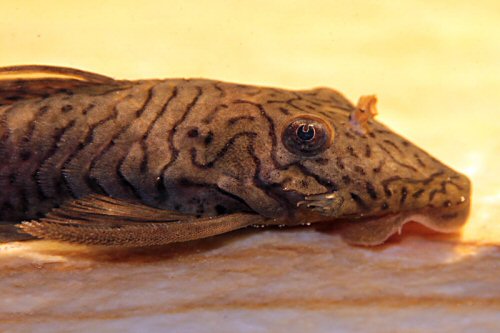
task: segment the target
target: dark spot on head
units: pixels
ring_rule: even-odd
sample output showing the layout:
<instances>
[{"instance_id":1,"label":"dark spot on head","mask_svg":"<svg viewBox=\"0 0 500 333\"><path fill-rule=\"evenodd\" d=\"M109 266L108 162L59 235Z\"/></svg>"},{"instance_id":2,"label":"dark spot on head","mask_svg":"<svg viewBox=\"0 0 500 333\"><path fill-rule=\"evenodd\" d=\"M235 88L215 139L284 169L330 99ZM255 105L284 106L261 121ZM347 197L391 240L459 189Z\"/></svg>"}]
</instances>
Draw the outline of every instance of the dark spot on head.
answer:
<instances>
[{"instance_id":1,"label":"dark spot on head","mask_svg":"<svg viewBox=\"0 0 500 333\"><path fill-rule=\"evenodd\" d=\"M280 107L279 109L283 114L288 115L290 114L289 110L283 107Z\"/></svg>"},{"instance_id":2,"label":"dark spot on head","mask_svg":"<svg viewBox=\"0 0 500 333\"><path fill-rule=\"evenodd\" d=\"M351 179L348 175L344 175L343 177L342 175L342 179L343 181L346 185L351 183Z\"/></svg>"},{"instance_id":3,"label":"dark spot on head","mask_svg":"<svg viewBox=\"0 0 500 333\"><path fill-rule=\"evenodd\" d=\"M375 138L376 137L375 133L371 132L367 134L372 138Z\"/></svg>"},{"instance_id":4,"label":"dark spot on head","mask_svg":"<svg viewBox=\"0 0 500 333\"><path fill-rule=\"evenodd\" d=\"M355 149L351 146L348 146L347 149L348 153L353 157L358 158L358 156L354 150Z\"/></svg>"},{"instance_id":5,"label":"dark spot on head","mask_svg":"<svg viewBox=\"0 0 500 333\"><path fill-rule=\"evenodd\" d=\"M221 205L216 205L215 208L217 215L222 215L226 214L228 210L227 209L225 206Z\"/></svg>"},{"instance_id":6,"label":"dark spot on head","mask_svg":"<svg viewBox=\"0 0 500 333\"><path fill-rule=\"evenodd\" d=\"M371 147L367 144L366 143L365 150L365 157L370 158L371 156Z\"/></svg>"},{"instance_id":7,"label":"dark spot on head","mask_svg":"<svg viewBox=\"0 0 500 333\"><path fill-rule=\"evenodd\" d=\"M381 210L386 210L390 207L389 206L387 202L385 202L383 203L381 208L383 209Z\"/></svg>"},{"instance_id":8,"label":"dark spot on head","mask_svg":"<svg viewBox=\"0 0 500 333\"><path fill-rule=\"evenodd\" d=\"M402 145L406 147L410 146L409 145L409 142L405 140L401 141Z\"/></svg>"},{"instance_id":9,"label":"dark spot on head","mask_svg":"<svg viewBox=\"0 0 500 333\"><path fill-rule=\"evenodd\" d=\"M381 171L383 163L382 165L382 162L380 162L380 164L376 167L372 169L374 173L379 173Z\"/></svg>"},{"instance_id":10,"label":"dark spot on head","mask_svg":"<svg viewBox=\"0 0 500 333\"><path fill-rule=\"evenodd\" d=\"M392 192L389 188L385 188L384 190L386 197L390 197L392 196Z\"/></svg>"},{"instance_id":11,"label":"dark spot on head","mask_svg":"<svg viewBox=\"0 0 500 333\"><path fill-rule=\"evenodd\" d=\"M204 142L206 146L210 145L213 141L213 133L210 131L206 136L204 140Z\"/></svg>"},{"instance_id":12,"label":"dark spot on head","mask_svg":"<svg viewBox=\"0 0 500 333\"><path fill-rule=\"evenodd\" d=\"M345 132L345 135L347 138L354 139L356 138L354 135L349 132Z\"/></svg>"},{"instance_id":13,"label":"dark spot on head","mask_svg":"<svg viewBox=\"0 0 500 333\"><path fill-rule=\"evenodd\" d=\"M414 198L417 198L421 196L425 191L424 189L421 189L417 191L412 194L413 199Z\"/></svg>"},{"instance_id":14,"label":"dark spot on head","mask_svg":"<svg viewBox=\"0 0 500 333\"><path fill-rule=\"evenodd\" d=\"M26 161L26 160L30 159L31 155L31 151L27 150L22 150L20 153L20 157L22 161Z\"/></svg>"},{"instance_id":15,"label":"dark spot on head","mask_svg":"<svg viewBox=\"0 0 500 333\"><path fill-rule=\"evenodd\" d=\"M354 165L354 170L360 174L362 175L366 175L366 174L363 168L357 165L355 167Z\"/></svg>"},{"instance_id":16,"label":"dark spot on head","mask_svg":"<svg viewBox=\"0 0 500 333\"><path fill-rule=\"evenodd\" d=\"M350 192L352 193L350 193L351 198L355 201L358 206L365 210L369 207L367 205L361 197L355 193Z\"/></svg>"},{"instance_id":17,"label":"dark spot on head","mask_svg":"<svg viewBox=\"0 0 500 333\"><path fill-rule=\"evenodd\" d=\"M85 115L92 109L96 106L94 104L90 104L88 105L82 110L82 114Z\"/></svg>"},{"instance_id":18,"label":"dark spot on head","mask_svg":"<svg viewBox=\"0 0 500 333\"><path fill-rule=\"evenodd\" d=\"M187 133L188 137L193 138L198 137L199 133L198 129L194 128L192 129L190 129Z\"/></svg>"},{"instance_id":19,"label":"dark spot on head","mask_svg":"<svg viewBox=\"0 0 500 333\"><path fill-rule=\"evenodd\" d=\"M425 167L426 166L424 162L421 160L420 156L416 153L415 152L414 156L417 162L421 167Z\"/></svg>"},{"instance_id":20,"label":"dark spot on head","mask_svg":"<svg viewBox=\"0 0 500 333\"><path fill-rule=\"evenodd\" d=\"M393 141L387 139L382 141L387 145L392 147L398 151L398 152L403 153L400 147L396 145Z\"/></svg>"},{"instance_id":21,"label":"dark spot on head","mask_svg":"<svg viewBox=\"0 0 500 333\"><path fill-rule=\"evenodd\" d=\"M231 126L235 124L240 121L248 120L251 121L255 120L255 117L251 116L238 116L236 117L230 118L227 123Z\"/></svg>"},{"instance_id":22,"label":"dark spot on head","mask_svg":"<svg viewBox=\"0 0 500 333\"><path fill-rule=\"evenodd\" d=\"M366 184L366 188L367 192L369 195L373 200L377 199L378 195L372 183L368 182Z\"/></svg>"},{"instance_id":23,"label":"dark spot on head","mask_svg":"<svg viewBox=\"0 0 500 333\"><path fill-rule=\"evenodd\" d=\"M69 111L73 110L73 106L68 104L66 105L64 105L61 109L62 112L65 113L69 112Z\"/></svg>"},{"instance_id":24,"label":"dark spot on head","mask_svg":"<svg viewBox=\"0 0 500 333\"><path fill-rule=\"evenodd\" d=\"M345 167L343 162L341 158L339 157L336 158L336 163L339 169L343 170Z\"/></svg>"}]
</instances>

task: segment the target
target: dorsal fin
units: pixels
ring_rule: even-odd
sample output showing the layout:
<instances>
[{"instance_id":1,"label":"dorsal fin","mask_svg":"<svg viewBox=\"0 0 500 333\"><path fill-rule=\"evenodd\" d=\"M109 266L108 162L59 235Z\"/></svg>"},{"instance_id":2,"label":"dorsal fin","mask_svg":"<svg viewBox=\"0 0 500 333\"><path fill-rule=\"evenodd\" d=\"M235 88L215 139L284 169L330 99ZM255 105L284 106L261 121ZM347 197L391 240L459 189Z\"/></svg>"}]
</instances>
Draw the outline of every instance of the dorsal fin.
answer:
<instances>
[{"instance_id":1,"label":"dorsal fin","mask_svg":"<svg viewBox=\"0 0 500 333\"><path fill-rule=\"evenodd\" d=\"M12 104L19 100L34 98L46 97L56 93L63 93L72 94L77 90L86 89L90 92L98 93L112 90L121 87L124 81L117 81L109 77L76 69L63 67L31 65L22 66L0 67L0 106Z\"/></svg>"},{"instance_id":2,"label":"dorsal fin","mask_svg":"<svg viewBox=\"0 0 500 333\"><path fill-rule=\"evenodd\" d=\"M50 66L40 65L21 65L19 66L0 67L0 80L10 80L15 79L19 80L56 78L63 79L72 79L94 83L112 83L116 81L112 78L94 73L67 67Z\"/></svg>"}]
</instances>

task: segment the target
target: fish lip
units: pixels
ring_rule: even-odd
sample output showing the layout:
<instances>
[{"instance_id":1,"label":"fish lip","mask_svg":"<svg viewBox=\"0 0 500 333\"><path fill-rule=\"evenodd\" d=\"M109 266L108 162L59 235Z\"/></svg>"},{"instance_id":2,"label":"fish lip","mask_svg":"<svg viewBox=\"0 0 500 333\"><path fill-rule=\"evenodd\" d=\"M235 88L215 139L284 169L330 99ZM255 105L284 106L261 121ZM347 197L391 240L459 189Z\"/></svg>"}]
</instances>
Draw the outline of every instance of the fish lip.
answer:
<instances>
[{"instance_id":1,"label":"fish lip","mask_svg":"<svg viewBox=\"0 0 500 333\"><path fill-rule=\"evenodd\" d=\"M322 222L313 224L317 230L329 233L333 231L339 234L344 241L351 245L358 246L374 246L382 244L395 234L401 234L404 225L410 222L415 222L433 231L443 233L455 233L459 231L467 221L470 210L470 200L468 203L451 207L433 207L429 206L417 209L403 211L392 213L353 218L344 217L340 218L324 218L314 222Z\"/></svg>"},{"instance_id":2,"label":"fish lip","mask_svg":"<svg viewBox=\"0 0 500 333\"><path fill-rule=\"evenodd\" d=\"M463 226L467 222L470 210L470 204L460 206L448 207L444 209L440 207L426 207L419 209L404 211L395 214L391 216L376 218L369 218L362 220L339 223L339 233L343 240L352 245L363 246L370 246L379 245L383 243L395 234L401 234L405 224L412 222L418 223L426 228L436 232L445 233L458 233Z\"/></svg>"},{"instance_id":3,"label":"fish lip","mask_svg":"<svg viewBox=\"0 0 500 333\"><path fill-rule=\"evenodd\" d=\"M360 244L354 241L345 240L348 242L356 245L377 245L383 242L396 232L401 232L402 228L406 223L413 222L419 223L427 228L437 232L446 233L451 233L458 232L467 223L470 213L471 201L469 200L461 204L448 207L442 207L428 206L420 208L382 214L359 216L343 216L338 218L315 215L319 219L306 221L306 223L315 223L320 230L336 226L343 228L350 225L361 225L372 222L377 222L391 219L396 222L397 228L390 233L380 242L369 244Z\"/></svg>"},{"instance_id":4,"label":"fish lip","mask_svg":"<svg viewBox=\"0 0 500 333\"><path fill-rule=\"evenodd\" d=\"M320 222L332 223L350 221L360 221L386 218L398 216L402 218L413 216L420 218L416 222L423 224L431 229L442 232L450 232L455 231L465 224L469 216L471 205L471 197L470 192L461 196L459 202L448 206L440 206L428 205L421 207L410 209L403 209L399 211L369 213L371 212L362 212L350 214L342 214L339 209L343 202L343 198L336 192L331 192L305 197L304 200L297 202L297 207L301 217L302 223L313 223ZM330 209L330 200L332 200L334 209Z\"/></svg>"}]
</instances>

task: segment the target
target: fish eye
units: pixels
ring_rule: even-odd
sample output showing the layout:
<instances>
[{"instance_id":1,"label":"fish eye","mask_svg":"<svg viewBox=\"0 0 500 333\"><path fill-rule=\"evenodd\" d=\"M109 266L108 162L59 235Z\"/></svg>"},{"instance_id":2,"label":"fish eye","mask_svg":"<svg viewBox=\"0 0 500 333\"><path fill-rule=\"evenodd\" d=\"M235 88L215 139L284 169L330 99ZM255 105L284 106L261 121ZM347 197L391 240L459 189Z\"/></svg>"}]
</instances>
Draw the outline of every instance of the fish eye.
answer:
<instances>
[{"instance_id":1,"label":"fish eye","mask_svg":"<svg viewBox=\"0 0 500 333\"><path fill-rule=\"evenodd\" d=\"M324 151L330 144L333 136L333 132L329 126L321 119L303 116L294 119L286 128L283 133L283 142L286 148L291 152L299 155L312 156Z\"/></svg>"},{"instance_id":2,"label":"fish eye","mask_svg":"<svg viewBox=\"0 0 500 333\"><path fill-rule=\"evenodd\" d=\"M297 128L297 132L296 134L300 139L304 141L308 141L314 139L315 135L315 128L309 124L305 125L301 125Z\"/></svg>"}]
</instances>

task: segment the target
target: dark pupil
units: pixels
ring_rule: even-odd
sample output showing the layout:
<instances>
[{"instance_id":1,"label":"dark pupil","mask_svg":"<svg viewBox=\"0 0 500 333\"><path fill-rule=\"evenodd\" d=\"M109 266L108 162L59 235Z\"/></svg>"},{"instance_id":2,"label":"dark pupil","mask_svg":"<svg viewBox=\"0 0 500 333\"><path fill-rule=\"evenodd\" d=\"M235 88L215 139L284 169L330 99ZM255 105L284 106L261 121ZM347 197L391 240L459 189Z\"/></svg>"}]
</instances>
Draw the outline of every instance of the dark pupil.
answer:
<instances>
[{"instance_id":1,"label":"dark pupil","mask_svg":"<svg viewBox=\"0 0 500 333\"><path fill-rule=\"evenodd\" d=\"M313 126L309 125L301 125L297 130L297 134L300 139L304 141L308 141L314 138L315 134L315 131Z\"/></svg>"}]
</instances>

